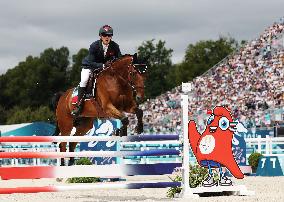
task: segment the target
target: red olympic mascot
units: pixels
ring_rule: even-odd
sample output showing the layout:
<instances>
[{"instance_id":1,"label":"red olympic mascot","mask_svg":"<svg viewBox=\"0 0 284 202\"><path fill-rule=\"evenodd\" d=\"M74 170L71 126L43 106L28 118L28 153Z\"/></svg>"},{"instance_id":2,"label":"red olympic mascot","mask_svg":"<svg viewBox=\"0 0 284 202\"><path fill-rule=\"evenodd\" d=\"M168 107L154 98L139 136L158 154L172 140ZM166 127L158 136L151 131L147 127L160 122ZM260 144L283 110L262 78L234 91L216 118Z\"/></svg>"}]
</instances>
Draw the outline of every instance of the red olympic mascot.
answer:
<instances>
[{"instance_id":1,"label":"red olympic mascot","mask_svg":"<svg viewBox=\"0 0 284 202\"><path fill-rule=\"evenodd\" d=\"M197 130L195 122L191 120L188 124L188 135L191 147L194 154L200 166L207 167L209 171L207 178L203 181L202 185L206 187L217 186L218 182L214 180L212 170L212 168L219 168L219 185L224 186L228 186L232 185L232 181L226 177L222 171L222 167L226 167L231 173L235 177L239 179L245 178L234 158L232 150L232 141L234 132L236 129L236 124L233 120L229 110L222 106L216 106L208 119L207 124L205 131L201 135Z\"/></svg>"}]
</instances>

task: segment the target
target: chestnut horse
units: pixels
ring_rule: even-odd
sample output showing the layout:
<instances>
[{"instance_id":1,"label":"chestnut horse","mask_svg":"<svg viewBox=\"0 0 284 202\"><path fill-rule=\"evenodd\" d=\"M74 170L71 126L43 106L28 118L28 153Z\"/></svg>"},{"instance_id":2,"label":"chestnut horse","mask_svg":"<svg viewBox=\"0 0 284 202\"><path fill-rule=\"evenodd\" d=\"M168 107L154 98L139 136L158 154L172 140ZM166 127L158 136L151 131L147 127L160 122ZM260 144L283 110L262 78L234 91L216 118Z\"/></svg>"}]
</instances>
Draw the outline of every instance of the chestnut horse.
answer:
<instances>
[{"instance_id":1,"label":"chestnut horse","mask_svg":"<svg viewBox=\"0 0 284 202\"><path fill-rule=\"evenodd\" d=\"M81 136L87 133L93 126L93 122L95 118L115 118L121 120L122 126L115 134L122 136L127 136L127 131L128 119L123 112L135 114L138 120L136 128L137 133L139 134L143 132L143 111L138 108L138 104L144 99L144 85L145 75L138 68L134 63L135 57L130 55L125 55L111 63L111 65L100 72L96 80L96 86L95 97L85 101L81 115L77 119L80 121L74 126L73 118L75 118L70 114L74 107L71 102L72 100L72 93L74 88L68 90L64 93L58 96L57 100L55 100L56 110L56 130L54 135L69 136L73 128L74 127L76 128L75 136ZM78 142L69 143L69 151L73 153ZM60 145L60 152L66 152L66 142L62 142ZM70 158L69 165L74 165L74 158ZM64 159L61 159L61 165L64 165Z\"/></svg>"}]
</instances>

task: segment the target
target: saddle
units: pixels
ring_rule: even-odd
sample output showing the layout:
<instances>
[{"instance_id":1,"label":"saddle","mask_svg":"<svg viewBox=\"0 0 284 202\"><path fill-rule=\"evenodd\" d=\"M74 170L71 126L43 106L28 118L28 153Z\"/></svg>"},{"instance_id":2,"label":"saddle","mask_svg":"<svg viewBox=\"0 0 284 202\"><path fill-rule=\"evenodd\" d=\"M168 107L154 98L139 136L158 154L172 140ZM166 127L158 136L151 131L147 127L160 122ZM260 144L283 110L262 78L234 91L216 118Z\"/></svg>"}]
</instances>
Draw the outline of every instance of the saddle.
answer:
<instances>
[{"instance_id":1,"label":"saddle","mask_svg":"<svg viewBox=\"0 0 284 202\"><path fill-rule=\"evenodd\" d=\"M88 80L88 82L86 88L86 93L84 97L86 99L95 98L96 82L96 80L99 74L102 70L103 69L98 69L100 70L96 70L92 71L92 72Z\"/></svg>"},{"instance_id":2,"label":"saddle","mask_svg":"<svg viewBox=\"0 0 284 202\"><path fill-rule=\"evenodd\" d=\"M96 91L96 80L101 72L105 69L101 68L99 69L93 70L88 80L86 88L86 92L83 99L85 100L83 101L93 98L95 99ZM78 101L78 87L80 86L76 86L73 91L72 94L72 105L76 105Z\"/></svg>"}]
</instances>

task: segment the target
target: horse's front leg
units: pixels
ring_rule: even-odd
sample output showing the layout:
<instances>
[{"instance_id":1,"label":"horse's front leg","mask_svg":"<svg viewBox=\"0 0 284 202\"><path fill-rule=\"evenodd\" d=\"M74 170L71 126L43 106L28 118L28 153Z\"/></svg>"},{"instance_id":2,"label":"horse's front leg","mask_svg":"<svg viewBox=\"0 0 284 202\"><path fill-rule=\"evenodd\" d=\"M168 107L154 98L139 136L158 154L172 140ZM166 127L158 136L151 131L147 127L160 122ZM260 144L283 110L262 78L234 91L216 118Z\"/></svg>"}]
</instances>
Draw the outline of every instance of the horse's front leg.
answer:
<instances>
[{"instance_id":1,"label":"horse's front leg","mask_svg":"<svg viewBox=\"0 0 284 202\"><path fill-rule=\"evenodd\" d=\"M123 117L121 120L122 126L119 131L118 129L117 132L119 132L115 135L123 136L127 136L127 128L129 124L129 122L128 117Z\"/></svg>"},{"instance_id":2,"label":"horse's front leg","mask_svg":"<svg viewBox=\"0 0 284 202\"><path fill-rule=\"evenodd\" d=\"M135 109L135 114L137 118L137 125L135 129L135 131L139 134L141 134L143 131L143 110L142 110L138 108Z\"/></svg>"},{"instance_id":3,"label":"horse's front leg","mask_svg":"<svg viewBox=\"0 0 284 202\"><path fill-rule=\"evenodd\" d=\"M115 133L118 136L127 136L127 127L129 123L129 122L128 118L115 107L113 105L109 105L106 111L107 114L111 117L115 118L120 119L122 124L121 128L116 130Z\"/></svg>"}]
</instances>

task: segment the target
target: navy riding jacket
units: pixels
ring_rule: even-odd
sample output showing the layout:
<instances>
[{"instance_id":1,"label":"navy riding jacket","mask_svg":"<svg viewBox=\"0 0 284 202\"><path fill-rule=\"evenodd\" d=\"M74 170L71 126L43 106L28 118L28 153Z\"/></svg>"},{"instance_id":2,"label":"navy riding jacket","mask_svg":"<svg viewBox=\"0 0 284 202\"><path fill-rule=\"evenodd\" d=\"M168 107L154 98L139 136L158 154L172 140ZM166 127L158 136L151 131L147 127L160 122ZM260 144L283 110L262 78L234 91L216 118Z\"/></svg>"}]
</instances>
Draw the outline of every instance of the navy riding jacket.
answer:
<instances>
[{"instance_id":1,"label":"navy riding jacket","mask_svg":"<svg viewBox=\"0 0 284 202\"><path fill-rule=\"evenodd\" d=\"M106 55L104 57L104 52L102 42L101 40L97 40L91 44L89 50L89 54L82 60L82 64L83 68L92 69L97 69L103 67L103 64L112 59L120 57L121 55L120 49L118 44L113 41L110 41Z\"/></svg>"}]
</instances>

